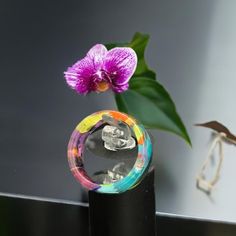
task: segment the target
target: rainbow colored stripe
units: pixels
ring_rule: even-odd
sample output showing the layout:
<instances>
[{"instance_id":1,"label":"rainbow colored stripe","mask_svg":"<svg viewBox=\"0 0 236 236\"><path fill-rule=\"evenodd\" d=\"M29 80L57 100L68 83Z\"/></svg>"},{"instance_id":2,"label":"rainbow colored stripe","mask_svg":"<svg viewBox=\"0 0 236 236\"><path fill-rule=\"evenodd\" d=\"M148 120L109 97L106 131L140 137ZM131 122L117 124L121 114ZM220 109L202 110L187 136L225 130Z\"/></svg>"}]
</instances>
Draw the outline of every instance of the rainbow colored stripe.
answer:
<instances>
[{"instance_id":1,"label":"rainbow colored stripe","mask_svg":"<svg viewBox=\"0 0 236 236\"><path fill-rule=\"evenodd\" d=\"M147 132L142 125L138 123L135 119L123 113L116 111L107 110L94 113L90 115L81 121L77 126L73 132L69 141L68 148L68 159L70 168L74 176L83 186L89 190L93 190L98 192L107 193L118 193L123 192L131 188L137 184L140 180L145 172L148 168L150 164L152 156L152 146L150 138ZM87 174L84 168L83 159L83 153L85 146L85 141L89 134L90 134L97 128L103 124L102 115L108 115L127 124L134 133L138 144L138 153L136 161L133 167L127 176L120 180L114 183L110 184L99 184L94 182Z\"/></svg>"}]
</instances>

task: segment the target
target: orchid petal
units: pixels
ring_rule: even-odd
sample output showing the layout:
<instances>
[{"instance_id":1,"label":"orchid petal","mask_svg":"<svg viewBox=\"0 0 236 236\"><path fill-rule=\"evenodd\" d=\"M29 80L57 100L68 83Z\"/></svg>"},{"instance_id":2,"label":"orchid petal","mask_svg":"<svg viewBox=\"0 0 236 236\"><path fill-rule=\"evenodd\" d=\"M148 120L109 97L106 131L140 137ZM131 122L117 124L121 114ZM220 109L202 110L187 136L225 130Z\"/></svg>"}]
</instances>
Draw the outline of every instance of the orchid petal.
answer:
<instances>
[{"instance_id":1,"label":"orchid petal","mask_svg":"<svg viewBox=\"0 0 236 236\"><path fill-rule=\"evenodd\" d=\"M117 93L121 93L125 91L129 88L129 83L126 83L122 85L116 85L112 86L112 90Z\"/></svg>"},{"instance_id":2,"label":"orchid petal","mask_svg":"<svg viewBox=\"0 0 236 236\"><path fill-rule=\"evenodd\" d=\"M137 56L135 52L132 48L126 47L117 47L108 51L108 52L104 61L103 67L106 72L110 75L112 81L111 81L114 86L119 86L127 84L129 80L132 76L135 71L137 64Z\"/></svg>"},{"instance_id":3,"label":"orchid petal","mask_svg":"<svg viewBox=\"0 0 236 236\"><path fill-rule=\"evenodd\" d=\"M93 61L91 60L87 57L86 57L77 62L71 67L69 67L67 71L64 73L67 84L73 89L77 91L78 93L85 94L91 91L92 89L90 85L91 85L91 79L93 75L96 71L94 67Z\"/></svg>"},{"instance_id":4,"label":"orchid petal","mask_svg":"<svg viewBox=\"0 0 236 236\"><path fill-rule=\"evenodd\" d=\"M93 63L93 65L96 70L100 70L102 66L104 59L107 53L107 48L102 44L97 44L94 46L88 51L87 56Z\"/></svg>"}]
</instances>

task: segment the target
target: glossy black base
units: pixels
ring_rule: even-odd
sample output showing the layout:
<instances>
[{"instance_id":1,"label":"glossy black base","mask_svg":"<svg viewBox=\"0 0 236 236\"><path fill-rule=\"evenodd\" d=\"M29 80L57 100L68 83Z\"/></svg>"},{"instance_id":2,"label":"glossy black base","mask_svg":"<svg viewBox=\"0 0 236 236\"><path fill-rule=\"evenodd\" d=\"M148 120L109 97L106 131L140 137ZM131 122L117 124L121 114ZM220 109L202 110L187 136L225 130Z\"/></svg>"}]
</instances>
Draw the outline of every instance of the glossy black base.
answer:
<instances>
[{"instance_id":1,"label":"glossy black base","mask_svg":"<svg viewBox=\"0 0 236 236\"><path fill-rule=\"evenodd\" d=\"M139 185L130 190L123 193L117 194L105 194L99 193L92 191L89 192L89 208L90 230L91 236L142 236L146 235L151 236L155 236L156 234L155 200L154 181L154 169L152 169L144 178Z\"/></svg>"}]
</instances>

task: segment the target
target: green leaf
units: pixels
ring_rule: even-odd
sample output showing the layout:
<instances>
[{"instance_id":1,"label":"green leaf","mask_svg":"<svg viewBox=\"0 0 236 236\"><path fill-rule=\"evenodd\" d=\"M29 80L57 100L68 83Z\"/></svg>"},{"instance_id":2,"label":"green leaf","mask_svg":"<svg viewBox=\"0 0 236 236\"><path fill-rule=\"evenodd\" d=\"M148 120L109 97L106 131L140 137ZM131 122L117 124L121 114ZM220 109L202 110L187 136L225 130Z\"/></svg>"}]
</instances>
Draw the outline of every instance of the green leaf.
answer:
<instances>
[{"instance_id":1,"label":"green leaf","mask_svg":"<svg viewBox=\"0 0 236 236\"><path fill-rule=\"evenodd\" d=\"M138 32L133 36L133 38L132 40L127 46L131 47L136 53L138 58L138 62L136 70L134 74L135 77L145 76L149 78L154 79L156 78L156 76L155 72L154 72L148 68L147 64L146 64L144 56L145 56L145 51L147 44L149 40L149 35L145 34L142 34Z\"/></svg>"},{"instance_id":2,"label":"green leaf","mask_svg":"<svg viewBox=\"0 0 236 236\"><path fill-rule=\"evenodd\" d=\"M119 110L132 115L138 119L145 127L149 128L153 128L167 131L172 132L185 139L187 143L191 145L191 142L185 127L180 117L177 112L174 104L169 94L160 83L155 80L145 77L135 77L130 80L129 86L129 90L121 94L116 94L115 97L117 105Z\"/></svg>"}]
</instances>

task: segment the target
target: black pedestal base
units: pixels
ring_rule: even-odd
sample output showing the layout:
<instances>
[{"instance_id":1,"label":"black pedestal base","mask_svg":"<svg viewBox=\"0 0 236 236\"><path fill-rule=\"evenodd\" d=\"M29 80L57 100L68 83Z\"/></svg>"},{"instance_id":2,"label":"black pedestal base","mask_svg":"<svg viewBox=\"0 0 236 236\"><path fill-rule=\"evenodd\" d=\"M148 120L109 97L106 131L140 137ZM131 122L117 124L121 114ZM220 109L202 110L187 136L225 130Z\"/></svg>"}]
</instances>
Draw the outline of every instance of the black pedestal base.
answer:
<instances>
[{"instance_id":1,"label":"black pedestal base","mask_svg":"<svg viewBox=\"0 0 236 236\"><path fill-rule=\"evenodd\" d=\"M154 169L152 169L145 177L139 185L132 189L123 193L119 194L103 194L91 191L89 193L89 210L90 232L90 236L156 236L156 227L155 204L154 177Z\"/></svg>"}]
</instances>

